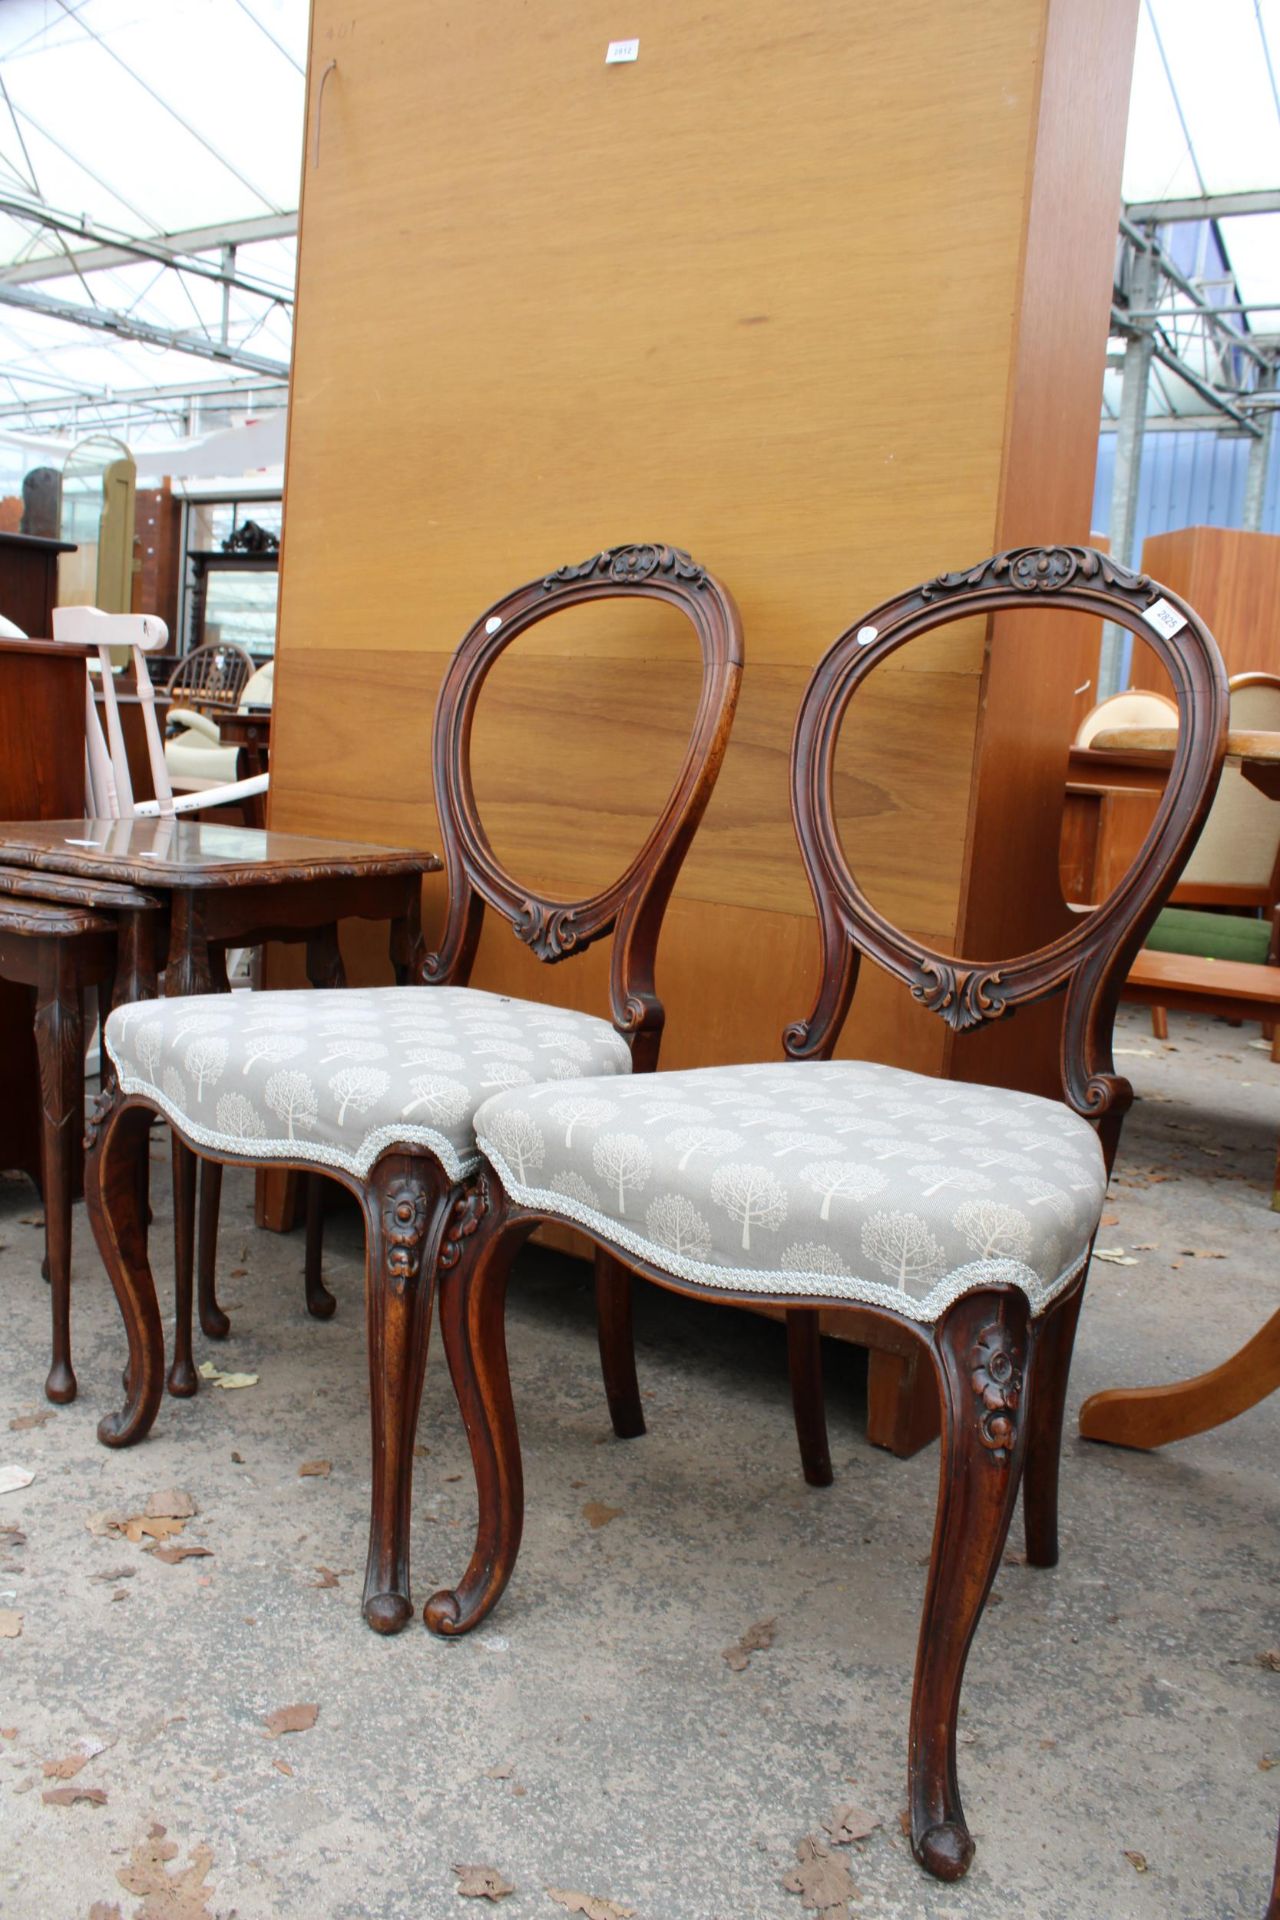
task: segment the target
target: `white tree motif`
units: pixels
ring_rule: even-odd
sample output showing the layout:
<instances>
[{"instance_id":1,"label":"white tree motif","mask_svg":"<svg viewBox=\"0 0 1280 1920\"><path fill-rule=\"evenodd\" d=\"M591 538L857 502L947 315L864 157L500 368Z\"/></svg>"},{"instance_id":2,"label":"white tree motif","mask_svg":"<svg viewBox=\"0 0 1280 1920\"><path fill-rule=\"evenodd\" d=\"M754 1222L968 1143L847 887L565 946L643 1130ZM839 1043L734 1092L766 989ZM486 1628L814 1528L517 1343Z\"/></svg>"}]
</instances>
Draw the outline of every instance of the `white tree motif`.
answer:
<instances>
[{"instance_id":1,"label":"white tree motif","mask_svg":"<svg viewBox=\"0 0 1280 1920\"><path fill-rule=\"evenodd\" d=\"M856 1134L879 1134L882 1123L881 1119L858 1113L851 1113L831 1120L832 1129L837 1135Z\"/></svg>"},{"instance_id":2,"label":"white tree motif","mask_svg":"<svg viewBox=\"0 0 1280 1920\"><path fill-rule=\"evenodd\" d=\"M339 1060L370 1061L387 1057L389 1049L385 1043L362 1037L350 1037L341 1039L335 1038L330 1043L328 1052L316 1063L321 1067Z\"/></svg>"},{"instance_id":3,"label":"white tree motif","mask_svg":"<svg viewBox=\"0 0 1280 1920\"><path fill-rule=\"evenodd\" d=\"M318 1098L315 1086L307 1074L296 1071L282 1071L269 1077L265 1084L264 1095L267 1105L286 1122L288 1139L295 1138L295 1125L312 1126L318 1117ZM220 1123L224 1100L219 1100L218 1107Z\"/></svg>"},{"instance_id":4,"label":"white tree motif","mask_svg":"<svg viewBox=\"0 0 1280 1920\"><path fill-rule=\"evenodd\" d=\"M154 1083L163 1047L165 1032L163 1023L157 1020L149 1022L139 1028L135 1048L138 1064L148 1079Z\"/></svg>"},{"instance_id":5,"label":"white tree motif","mask_svg":"<svg viewBox=\"0 0 1280 1920\"><path fill-rule=\"evenodd\" d=\"M826 1160L805 1166L799 1175L805 1184L823 1196L820 1214L822 1220L829 1220L832 1199L839 1198L856 1202L866 1200L883 1190L887 1183L885 1174L858 1161Z\"/></svg>"},{"instance_id":6,"label":"white tree motif","mask_svg":"<svg viewBox=\"0 0 1280 1920\"><path fill-rule=\"evenodd\" d=\"M793 1244L784 1250L781 1256L781 1266L785 1270L824 1275L842 1275L846 1270L846 1264L834 1250L822 1243L802 1242Z\"/></svg>"},{"instance_id":7,"label":"white tree motif","mask_svg":"<svg viewBox=\"0 0 1280 1920\"><path fill-rule=\"evenodd\" d=\"M916 1153L926 1157L931 1151L927 1143L896 1136L882 1136L868 1138L865 1143L868 1151L874 1154L876 1160L888 1160L902 1157L910 1153Z\"/></svg>"},{"instance_id":8,"label":"white tree motif","mask_svg":"<svg viewBox=\"0 0 1280 1920\"><path fill-rule=\"evenodd\" d=\"M990 1190L992 1183L988 1176L974 1168L933 1163L917 1165L907 1169L912 1177L922 1183L920 1198L930 1198L937 1192L950 1188L979 1193Z\"/></svg>"},{"instance_id":9,"label":"white tree motif","mask_svg":"<svg viewBox=\"0 0 1280 1920\"><path fill-rule=\"evenodd\" d=\"M683 1171L696 1153L703 1151L722 1153L732 1152L744 1144L741 1135L730 1129L711 1126L696 1125L674 1129L667 1135L667 1145L679 1153L678 1171Z\"/></svg>"},{"instance_id":10,"label":"white tree motif","mask_svg":"<svg viewBox=\"0 0 1280 1920\"><path fill-rule=\"evenodd\" d=\"M980 1166L998 1166L1012 1170L1036 1172L1038 1163L1026 1154L998 1148L981 1146L961 1149L962 1156Z\"/></svg>"},{"instance_id":11,"label":"white tree motif","mask_svg":"<svg viewBox=\"0 0 1280 1920\"><path fill-rule=\"evenodd\" d=\"M195 1083L195 1099L202 1100L206 1082L213 1086L220 1079L227 1063L229 1049L227 1040L219 1037L205 1036L193 1040L185 1051L183 1063Z\"/></svg>"},{"instance_id":12,"label":"white tree motif","mask_svg":"<svg viewBox=\"0 0 1280 1920\"><path fill-rule=\"evenodd\" d=\"M278 1032L260 1035L251 1041L247 1049L242 1074L246 1074L260 1059L275 1064L295 1058L306 1051L306 1042L303 1038Z\"/></svg>"},{"instance_id":13,"label":"white tree motif","mask_svg":"<svg viewBox=\"0 0 1280 1920\"><path fill-rule=\"evenodd\" d=\"M553 1028L536 1042L540 1049L553 1050L581 1064L589 1064L594 1057L595 1049L589 1042L573 1033Z\"/></svg>"},{"instance_id":14,"label":"white tree motif","mask_svg":"<svg viewBox=\"0 0 1280 1920\"><path fill-rule=\"evenodd\" d=\"M349 1108L360 1114L366 1114L387 1091L391 1083L389 1074L378 1068L355 1067L341 1070L329 1080L329 1091L337 1103L337 1124L342 1126Z\"/></svg>"},{"instance_id":15,"label":"white tree motif","mask_svg":"<svg viewBox=\"0 0 1280 1920\"><path fill-rule=\"evenodd\" d=\"M565 1125L564 1145L571 1148L573 1129L579 1125L595 1125L611 1118L618 1112L617 1102L585 1096L568 1096L552 1102L547 1110L550 1118Z\"/></svg>"},{"instance_id":16,"label":"white tree motif","mask_svg":"<svg viewBox=\"0 0 1280 1920\"><path fill-rule=\"evenodd\" d=\"M418 1065L428 1067L434 1071L446 1073L465 1070L466 1062L462 1055L444 1048L416 1044L404 1052L402 1059L403 1065Z\"/></svg>"},{"instance_id":17,"label":"white tree motif","mask_svg":"<svg viewBox=\"0 0 1280 1920\"><path fill-rule=\"evenodd\" d=\"M656 1197L646 1209L645 1220L649 1233L656 1242L674 1254L695 1259L703 1259L711 1250L712 1239L710 1225L687 1198L681 1194L668 1193Z\"/></svg>"},{"instance_id":18,"label":"white tree motif","mask_svg":"<svg viewBox=\"0 0 1280 1920\"><path fill-rule=\"evenodd\" d=\"M1031 1208L1045 1204L1059 1221L1065 1223L1071 1219L1072 1209L1068 1195L1059 1187L1048 1181L1038 1178L1021 1178L1015 1183Z\"/></svg>"},{"instance_id":19,"label":"white tree motif","mask_svg":"<svg viewBox=\"0 0 1280 1920\"><path fill-rule=\"evenodd\" d=\"M511 1039L505 1038L495 1039L482 1039L473 1043L470 1048L471 1055L478 1059L487 1059L493 1057L499 1057L515 1061L527 1062L533 1059L534 1055L532 1049Z\"/></svg>"},{"instance_id":20,"label":"white tree motif","mask_svg":"<svg viewBox=\"0 0 1280 1920\"><path fill-rule=\"evenodd\" d=\"M232 1015L198 1010L191 1013L184 1012L173 1024L171 1031L174 1042L190 1034L214 1031L226 1028L232 1024Z\"/></svg>"},{"instance_id":21,"label":"white tree motif","mask_svg":"<svg viewBox=\"0 0 1280 1920\"><path fill-rule=\"evenodd\" d=\"M240 1093L229 1093L219 1097L215 1112L216 1124L220 1131L234 1140L248 1141L262 1137L265 1132L265 1126L250 1100Z\"/></svg>"},{"instance_id":22,"label":"white tree motif","mask_svg":"<svg viewBox=\"0 0 1280 1920\"><path fill-rule=\"evenodd\" d=\"M582 1175L572 1170L555 1176L551 1184L554 1192L597 1211L600 1207L599 1197L596 1191Z\"/></svg>"},{"instance_id":23,"label":"white tree motif","mask_svg":"<svg viewBox=\"0 0 1280 1920\"><path fill-rule=\"evenodd\" d=\"M1024 1260L1029 1257L1032 1243L1031 1225L1025 1216L1013 1208L994 1202L969 1202L959 1207L953 1217L953 1223L965 1240L981 1257L997 1255Z\"/></svg>"},{"instance_id":24,"label":"white tree motif","mask_svg":"<svg viewBox=\"0 0 1280 1920\"><path fill-rule=\"evenodd\" d=\"M466 1084L434 1073L412 1079L409 1089L414 1098L402 1108L402 1117L407 1118L422 1107L429 1119L443 1126L455 1124L464 1117L472 1103ZM336 1089L338 1080L347 1076L339 1074L332 1083Z\"/></svg>"},{"instance_id":25,"label":"white tree motif","mask_svg":"<svg viewBox=\"0 0 1280 1920\"><path fill-rule=\"evenodd\" d=\"M646 1143L636 1135L621 1133L604 1134L594 1143L592 1156L594 1169L616 1189L618 1212L625 1217L625 1194L628 1189L642 1187L647 1181L652 1169L652 1156Z\"/></svg>"},{"instance_id":26,"label":"white tree motif","mask_svg":"<svg viewBox=\"0 0 1280 1920\"><path fill-rule=\"evenodd\" d=\"M705 1105L688 1099L677 1092L639 1100L636 1104L640 1113L645 1115L640 1124L650 1127L677 1120L695 1120L706 1117L708 1111Z\"/></svg>"},{"instance_id":27,"label":"white tree motif","mask_svg":"<svg viewBox=\"0 0 1280 1920\"><path fill-rule=\"evenodd\" d=\"M711 1196L743 1230L741 1244L744 1251L750 1251L750 1230L752 1225L773 1230L781 1225L787 1214L787 1199L783 1187L768 1169L745 1163L729 1163L717 1169L711 1182Z\"/></svg>"},{"instance_id":28,"label":"white tree motif","mask_svg":"<svg viewBox=\"0 0 1280 1920\"><path fill-rule=\"evenodd\" d=\"M518 1109L496 1113L490 1121L487 1130L489 1140L508 1163L519 1183L525 1182L529 1174L542 1165L545 1157L545 1141L541 1130L530 1114Z\"/></svg>"},{"instance_id":29,"label":"white tree motif","mask_svg":"<svg viewBox=\"0 0 1280 1920\"><path fill-rule=\"evenodd\" d=\"M780 1158L801 1149L816 1152L828 1151L837 1144L833 1135L810 1132L794 1129L784 1129L770 1131L764 1138L775 1148L773 1158Z\"/></svg>"},{"instance_id":30,"label":"white tree motif","mask_svg":"<svg viewBox=\"0 0 1280 1920\"><path fill-rule=\"evenodd\" d=\"M533 1084L533 1077L528 1070L510 1062L497 1062L489 1067L486 1078L480 1082L481 1090L505 1091L515 1087Z\"/></svg>"},{"instance_id":31,"label":"white tree motif","mask_svg":"<svg viewBox=\"0 0 1280 1920\"><path fill-rule=\"evenodd\" d=\"M163 1092L180 1113L185 1110L187 1102L187 1089L182 1077L175 1067L169 1066L164 1069L162 1083Z\"/></svg>"},{"instance_id":32,"label":"white tree motif","mask_svg":"<svg viewBox=\"0 0 1280 1920\"><path fill-rule=\"evenodd\" d=\"M929 1230L925 1221L915 1214L901 1211L873 1213L863 1224L861 1239L863 1253L905 1289L909 1283L923 1284L937 1279L945 1269L945 1250Z\"/></svg>"}]
</instances>

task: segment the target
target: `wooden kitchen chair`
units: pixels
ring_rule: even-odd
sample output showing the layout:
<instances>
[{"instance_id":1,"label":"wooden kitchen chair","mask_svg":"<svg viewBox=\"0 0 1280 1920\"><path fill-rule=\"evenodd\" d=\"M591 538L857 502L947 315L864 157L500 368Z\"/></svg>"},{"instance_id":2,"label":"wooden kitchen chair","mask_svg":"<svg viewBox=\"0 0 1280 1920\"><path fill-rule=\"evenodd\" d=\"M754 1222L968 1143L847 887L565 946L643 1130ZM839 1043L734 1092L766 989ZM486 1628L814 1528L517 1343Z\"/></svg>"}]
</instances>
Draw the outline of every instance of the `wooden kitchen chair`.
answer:
<instances>
[{"instance_id":1,"label":"wooden kitchen chair","mask_svg":"<svg viewBox=\"0 0 1280 1920\"><path fill-rule=\"evenodd\" d=\"M126 1321L131 1352L126 1407L98 1428L108 1446L141 1439L154 1419L163 1386L163 1339L133 1171L152 1115L160 1111L188 1147L217 1162L321 1170L357 1194L366 1224L366 1302L372 1414L373 1498L363 1613L377 1631L397 1632L409 1618L409 1520L413 1451L436 1278L455 1263L475 1220L473 1111L495 1090L513 1085L585 1079L589 1085L655 1066L665 1014L653 978L657 940L672 887L717 778L737 699L742 662L741 627L732 598L714 578L678 549L648 545L613 548L520 587L478 619L454 655L437 700L433 739L435 797L448 879L448 913L440 949L426 958L422 985L201 997L120 1009L104 1035L113 1076L95 1124L85 1183L94 1229ZM472 719L488 673L516 638L557 611L618 598L658 601L681 611L694 629L702 660L701 692L683 759L662 814L620 878L587 900L548 899L513 878L493 851L478 814L471 772ZM612 933L609 1020L468 988L486 908L497 912L539 961L559 963ZM598 1269L602 1354L610 1403L641 1428L630 1332L629 1275L606 1257ZM593 1110L594 1093L563 1124L586 1124Z\"/></svg>"},{"instance_id":2,"label":"wooden kitchen chair","mask_svg":"<svg viewBox=\"0 0 1280 1920\"><path fill-rule=\"evenodd\" d=\"M692 1296L785 1307L790 1328L814 1330L824 1305L844 1308L858 1329L912 1339L934 1365L944 1412L939 1498L917 1659L910 1737L911 1840L918 1860L943 1880L962 1876L974 1852L956 1781L956 1721L966 1657L999 1561L1021 1480L1029 1562L1047 1567L1056 1561L1058 1456L1068 1370L1087 1266L1130 1088L1114 1071L1110 1032L1126 968L1185 860L1213 796L1226 738L1226 681L1214 640L1186 603L1090 549L1023 549L936 579L877 608L840 637L817 668L800 707L792 754L792 810L821 928L822 974L814 1011L784 1034L787 1062L656 1074L653 1081L521 1086L494 1096L475 1115L476 1138L492 1170L474 1177L463 1203L471 1241L441 1271L441 1333L471 1445L480 1501L476 1548L460 1583L427 1602L426 1624L445 1636L467 1632L488 1615L510 1576L520 1541L523 1499L519 1444L505 1351L503 1309L509 1269L518 1244L544 1220L570 1223L649 1280ZM1165 663L1178 696L1182 730L1164 798L1142 859L1107 901L1042 950L1009 961L963 960L933 950L890 924L869 902L850 869L833 812L836 747L849 704L870 672L912 639L950 623L1021 609L1089 612L1139 632ZM865 955L907 984L916 999L960 1034L1054 994L1063 994L1062 1101L832 1057ZM813 1478L830 1477L819 1375L811 1369L796 1420ZM660 1097L664 1124L644 1125Z\"/></svg>"}]
</instances>

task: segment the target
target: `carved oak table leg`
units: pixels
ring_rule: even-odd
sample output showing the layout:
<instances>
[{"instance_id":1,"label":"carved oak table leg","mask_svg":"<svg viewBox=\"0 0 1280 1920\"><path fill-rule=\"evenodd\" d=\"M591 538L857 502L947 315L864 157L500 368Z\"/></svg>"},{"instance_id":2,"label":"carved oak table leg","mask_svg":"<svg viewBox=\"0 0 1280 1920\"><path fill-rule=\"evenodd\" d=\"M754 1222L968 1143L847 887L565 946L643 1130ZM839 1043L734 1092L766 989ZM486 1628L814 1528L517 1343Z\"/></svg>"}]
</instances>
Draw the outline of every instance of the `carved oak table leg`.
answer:
<instances>
[{"instance_id":1,"label":"carved oak table leg","mask_svg":"<svg viewBox=\"0 0 1280 1920\"><path fill-rule=\"evenodd\" d=\"M787 1309L786 1317L789 1371L793 1412L804 1477L808 1485L816 1487L829 1487L833 1481L826 1416L821 1347L820 1313L816 1308Z\"/></svg>"},{"instance_id":2,"label":"carved oak table leg","mask_svg":"<svg viewBox=\"0 0 1280 1920\"><path fill-rule=\"evenodd\" d=\"M424 1622L434 1632L450 1638L471 1630L487 1616L505 1589L516 1561L523 1525L523 1487L519 1437L510 1385L505 1334L505 1303L508 1279L517 1250L536 1225L536 1217L512 1215L502 1191L489 1188L486 1211L468 1248L441 1272L440 1324L447 1360L470 1445L476 1481L478 1505L477 1537L470 1562L456 1588L438 1591L425 1603Z\"/></svg>"},{"instance_id":3,"label":"carved oak table leg","mask_svg":"<svg viewBox=\"0 0 1280 1920\"><path fill-rule=\"evenodd\" d=\"M911 1713L909 1784L912 1849L920 1863L940 1880L956 1880L967 1871L975 1849L964 1818L956 1771L956 1726L963 1675L970 1645L999 1563L1016 1499L1026 1440L1020 1402L1032 1335L1025 1297L1013 1290L965 1295L948 1309L933 1331L944 1412L939 1492L932 1556L921 1623Z\"/></svg>"},{"instance_id":4,"label":"carved oak table leg","mask_svg":"<svg viewBox=\"0 0 1280 1920\"><path fill-rule=\"evenodd\" d=\"M594 1282L598 1341L606 1397L615 1435L623 1439L639 1437L646 1432L636 1370L632 1310L632 1277L626 1267L604 1248L595 1249Z\"/></svg>"},{"instance_id":5,"label":"carved oak table leg","mask_svg":"<svg viewBox=\"0 0 1280 1920\"><path fill-rule=\"evenodd\" d=\"M362 1611L369 1625L384 1635L400 1631L411 1616L409 1545L414 1443L424 1378L435 1276L436 1249L456 1196L436 1162L393 1153L376 1163L362 1196L366 1223L366 1304L372 1440L372 1513Z\"/></svg>"},{"instance_id":6,"label":"carved oak table leg","mask_svg":"<svg viewBox=\"0 0 1280 1920\"><path fill-rule=\"evenodd\" d=\"M162 1400L164 1380L164 1345L163 1328L147 1251L146 1219L139 1205L135 1159L148 1151L151 1113L144 1108L121 1109L117 1096L109 1092L98 1096L88 1131L85 1185L89 1216L95 1240L119 1303L129 1343L129 1365L125 1376L126 1404L119 1414L106 1415L97 1427L101 1443L113 1447L128 1446L148 1433Z\"/></svg>"},{"instance_id":7,"label":"carved oak table leg","mask_svg":"<svg viewBox=\"0 0 1280 1920\"><path fill-rule=\"evenodd\" d=\"M76 1398L77 1385L71 1362L70 1306L71 1215L76 1153L83 1129L83 1020L82 997L69 941L54 939L40 941L35 1012L35 1028L41 1085L41 1151L47 1263L52 1292L52 1363L45 1383L46 1398L63 1404Z\"/></svg>"}]
</instances>

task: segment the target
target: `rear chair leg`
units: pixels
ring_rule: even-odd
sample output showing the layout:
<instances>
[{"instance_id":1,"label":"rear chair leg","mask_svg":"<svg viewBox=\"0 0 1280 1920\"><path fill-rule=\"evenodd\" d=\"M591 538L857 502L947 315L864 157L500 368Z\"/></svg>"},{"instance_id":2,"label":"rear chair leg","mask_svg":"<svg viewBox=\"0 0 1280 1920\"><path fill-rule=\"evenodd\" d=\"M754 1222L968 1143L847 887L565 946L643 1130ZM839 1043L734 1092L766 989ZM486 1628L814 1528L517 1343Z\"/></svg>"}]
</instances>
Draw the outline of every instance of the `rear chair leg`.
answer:
<instances>
[{"instance_id":1,"label":"rear chair leg","mask_svg":"<svg viewBox=\"0 0 1280 1920\"><path fill-rule=\"evenodd\" d=\"M826 1419L821 1347L820 1314L817 1308L787 1309L786 1317L789 1370L793 1413L804 1478L811 1487L828 1487L833 1480Z\"/></svg>"},{"instance_id":2,"label":"rear chair leg","mask_svg":"<svg viewBox=\"0 0 1280 1920\"><path fill-rule=\"evenodd\" d=\"M1028 1564L1045 1568L1057 1565L1059 1555L1058 1514L1062 1431L1071 1359L1084 1290L1083 1276L1071 1291L1054 1302L1038 1324L1034 1353L1034 1372L1028 1384L1027 1432L1023 1492L1024 1526Z\"/></svg>"},{"instance_id":3,"label":"rear chair leg","mask_svg":"<svg viewBox=\"0 0 1280 1920\"><path fill-rule=\"evenodd\" d=\"M596 1249L594 1275L598 1341L606 1396L615 1436L625 1439L643 1436L646 1430L636 1370L632 1310L632 1276L626 1267L602 1247Z\"/></svg>"},{"instance_id":4,"label":"rear chair leg","mask_svg":"<svg viewBox=\"0 0 1280 1920\"><path fill-rule=\"evenodd\" d=\"M934 1355L942 1392L943 1422L939 1493L932 1554L920 1630L911 1713L909 1780L912 1849L919 1862L935 1877L949 1881L963 1877L973 1857L974 1844L964 1818L956 1770L956 1724L968 1650L999 1564L1014 1507L1022 1468L1026 1426L1022 1403L1033 1336L1026 1297L1013 1289L965 1295L951 1306L934 1329Z\"/></svg>"},{"instance_id":5,"label":"rear chair leg","mask_svg":"<svg viewBox=\"0 0 1280 1920\"><path fill-rule=\"evenodd\" d=\"M336 1297L325 1287L322 1276L323 1233L324 1229L324 1179L319 1173L305 1175L305 1245L304 1268L305 1301L308 1314L319 1319L328 1319L334 1315L337 1305Z\"/></svg>"}]
</instances>

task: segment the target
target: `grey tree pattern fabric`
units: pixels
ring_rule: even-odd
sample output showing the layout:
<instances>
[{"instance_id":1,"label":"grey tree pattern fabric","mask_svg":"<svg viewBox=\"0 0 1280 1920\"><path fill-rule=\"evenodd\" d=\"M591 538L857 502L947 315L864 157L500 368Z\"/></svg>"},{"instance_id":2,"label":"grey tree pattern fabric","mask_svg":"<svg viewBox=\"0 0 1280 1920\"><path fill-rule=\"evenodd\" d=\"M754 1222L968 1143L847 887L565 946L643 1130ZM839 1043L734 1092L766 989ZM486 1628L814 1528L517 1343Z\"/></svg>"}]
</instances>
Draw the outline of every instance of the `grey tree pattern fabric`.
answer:
<instances>
[{"instance_id":1,"label":"grey tree pattern fabric","mask_svg":"<svg viewBox=\"0 0 1280 1920\"><path fill-rule=\"evenodd\" d=\"M466 988L411 986L367 989L273 991L140 1002L114 1010L106 1023L105 1044L124 1092L146 1096L197 1144L256 1158L310 1160L363 1176L381 1153L396 1142L428 1147L455 1180L479 1164L473 1125L474 1110L497 1091L546 1081L594 1085L596 1078L630 1074L631 1058L625 1041L608 1022L588 1015Z\"/></svg>"},{"instance_id":2,"label":"grey tree pattern fabric","mask_svg":"<svg viewBox=\"0 0 1280 1920\"><path fill-rule=\"evenodd\" d=\"M474 1119L479 1145L512 1198L536 1210L577 1222L661 1269L692 1282L783 1297L880 1304L927 1323L964 1292L996 1284L1018 1285L1038 1313L1081 1271L1100 1218L1107 1177L1094 1128L1062 1103L1011 1091L933 1079L870 1062L811 1062L666 1072L602 1086L584 1081L513 1089L487 1099Z\"/></svg>"}]
</instances>

